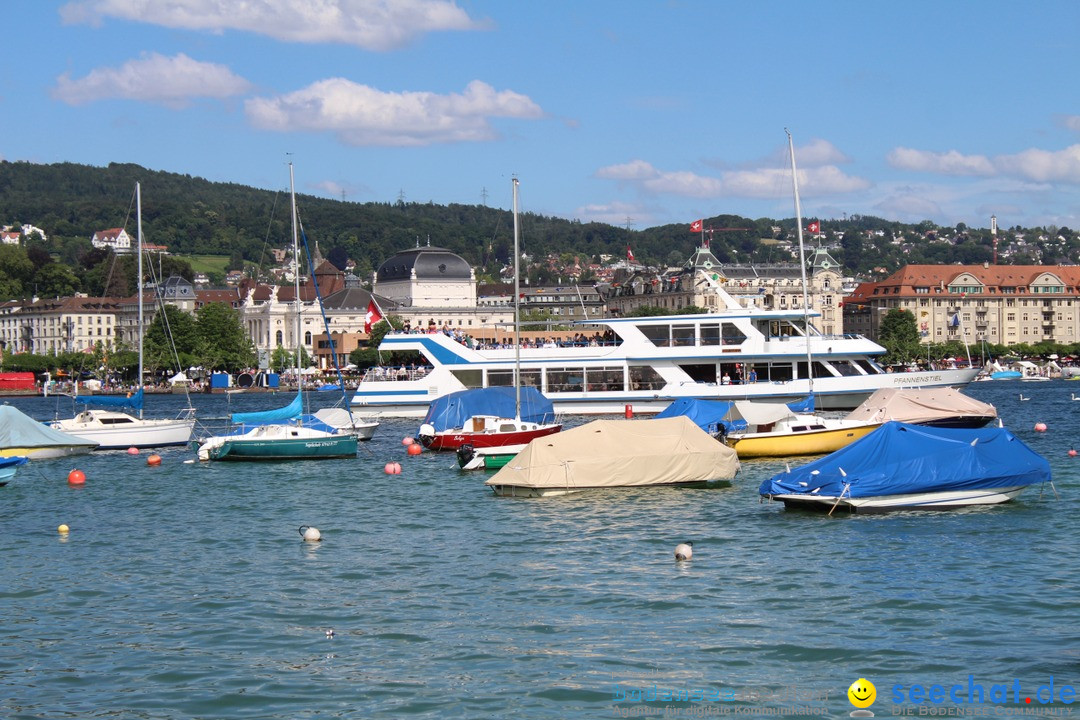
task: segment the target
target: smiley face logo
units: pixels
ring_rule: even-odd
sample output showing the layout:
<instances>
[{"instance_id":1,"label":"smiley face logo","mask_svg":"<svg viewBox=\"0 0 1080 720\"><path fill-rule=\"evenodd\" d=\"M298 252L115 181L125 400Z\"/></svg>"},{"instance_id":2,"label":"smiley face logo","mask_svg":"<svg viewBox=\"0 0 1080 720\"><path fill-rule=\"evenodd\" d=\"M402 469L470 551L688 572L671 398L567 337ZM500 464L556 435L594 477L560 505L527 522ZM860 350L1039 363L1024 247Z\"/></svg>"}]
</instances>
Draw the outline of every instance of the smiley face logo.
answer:
<instances>
[{"instance_id":1,"label":"smiley face logo","mask_svg":"<svg viewBox=\"0 0 1080 720\"><path fill-rule=\"evenodd\" d=\"M873 704L876 699L876 688L872 683L864 678L860 678L848 688L848 697L851 704L857 708L866 708Z\"/></svg>"}]
</instances>

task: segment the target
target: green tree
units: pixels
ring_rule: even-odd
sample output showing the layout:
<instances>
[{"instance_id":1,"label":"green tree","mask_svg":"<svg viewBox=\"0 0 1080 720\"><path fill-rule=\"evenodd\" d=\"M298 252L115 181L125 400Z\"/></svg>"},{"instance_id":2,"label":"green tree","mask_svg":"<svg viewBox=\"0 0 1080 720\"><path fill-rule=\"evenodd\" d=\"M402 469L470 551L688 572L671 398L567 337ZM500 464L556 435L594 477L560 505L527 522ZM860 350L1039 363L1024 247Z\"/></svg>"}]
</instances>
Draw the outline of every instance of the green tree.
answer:
<instances>
[{"instance_id":1,"label":"green tree","mask_svg":"<svg viewBox=\"0 0 1080 720\"><path fill-rule=\"evenodd\" d=\"M15 299L23 296L28 290L32 291L32 287L28 287L35 271L34 265L21 246L9 245L0 245L0 299Z\"/></svg>"},{"instance_id":2,"label":"green tree","mask_svg":"<svg viewBox=\"0 0 1080 720\"><path fill-rule=\"evenodd\" d=\"M273 351L270 361L270 367L274 372L283 373L291 371L295 371L297 365L296 360L297 356L295 351L290 350L283 347L278 347ZM313 360L305 348L301 347L300 364L301 368L305 368L313 365Z\"/></svg>"},{"instance_id":3,"label":"green tree","mask_svg":"<svg viewBox=\"0 0 1080 720\"><path fill-rule=\"evenodd\" d=\"M34 276L33 280L37 293L43 297L64 297L71 296L81 288L80 280L69 266L51 262L41 267Z\"/></svg>"},{"instance_id":4,"label":"green tree","mask_svg":"<svg viewBox=\"0 0 1080 720\"><path fill-rule=\"evenodd\" d=\"M920 337L915 316L908 310L893 309L886 313L882 320L879 330L878 341L887 351L881 360L885 363L892 365L906 363L919 358L921 348Z\"/></svg>"},{"instance_id":5,"label":"green tree","mask_svg":"<svg viewBox=\"0 0 1080 720\"><path fill-rule=\"evenodd\" d=\"M256 362L256 355L252 341L244 330L240 312L223 303L209 303L198 311L196 326L199 342L200 364L207 369L216 370L237 370L250 367Z\"/></svg>"},{"instance_id":6,"label":"green tree","mask_svg":"<svg viewBox=\"0 0 1080 720\"><path fill-rule=\"evenodd\" d=\"M177 355L181 368L197 364L200 338L194 316L172 305L165 305L156 315L146 331L144 345L144 365L153 372L165 368L177 368Z\"/></svg>"}]
</instances>

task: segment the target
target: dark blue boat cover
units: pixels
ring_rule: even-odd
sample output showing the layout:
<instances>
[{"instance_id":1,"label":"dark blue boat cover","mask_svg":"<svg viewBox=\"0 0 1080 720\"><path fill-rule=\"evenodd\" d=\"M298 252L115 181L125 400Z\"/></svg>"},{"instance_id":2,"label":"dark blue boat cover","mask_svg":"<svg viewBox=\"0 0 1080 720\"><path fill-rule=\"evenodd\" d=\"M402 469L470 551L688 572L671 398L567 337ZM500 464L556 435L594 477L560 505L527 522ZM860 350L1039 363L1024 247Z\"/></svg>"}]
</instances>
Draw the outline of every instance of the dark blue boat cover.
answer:
<instances>
[{"instance_id":1,"label":"dark blue boat cover","mask_svg":"<svg viewBox=\"0 0 1080 720\"><path fill-rule=\"evenodd\" d=\"M798 494L838 497L843 491L846 497L856 498L932 492L1024 486L1052 480L1049 463L1005 428L987 427L973 429L945 428L888 422L876 430L844 448L808 464L774 476L760 484L759 493L764 496Z\"/></svg>"},{"instance_id":2,"label":"dark blue boat cover","mask_svg":"<svg viewBox=\"0 0 1080 720\"><path fill-rule=\"evenodd\" d=\"M127 396L114 396L82 395L76 396L76 400L81 403L103 407L111 407L130 408L136 410L142 410L144 402L144 392L141 387L137 392Z\"/></svg>"},{"instance_id":3,"label":"dark blue boat cover","mask_svg":"<svg viewBox=\"0 0 1080 720\"><path fill-rule=\"evenodd\" d=\"M474 416L483 415L505 418L515 418L515 387L495 387L471 389L447 394L434 400L430 405L424 423L432 425L436 432L463 427L465 421ZM545 424L555 422L553 403L536 388L531 386L520 387L521 417L523 421Z\"/></svg>"},{"instance_id":4,"label":"dark blue boat cover","mask_svg":"<svg viewBox=\"0 0 1080 720\"><path fill-rule=\"evenodd\" d=\"M683 398L674 401L666 408L653 417L657 419L680 416L686 416L704 431L714 435L723 427L727 433L732 430L745 429L746 423L743 419L734 423L724 419L734 404L729 401L707 400L691 398Z\"/></svg>"},{"instance_id":5,"label":"dark blue boat cover","mask_svg":"<svg viewBox=\"0 0 1080 720\"><path fill-rule=\"evenodd\" d=\"M654 417L661 418L680 416L685 415L703 430L714 435L723 427L726 433L746 429L747 425L745 419L729 420L725 418L734 404L730 401L708 400L689 398L682 398L674 401ZM786 404L795 413L805 412L813 412L814 408L813 396Z\"/></svg>"}]
</instances>

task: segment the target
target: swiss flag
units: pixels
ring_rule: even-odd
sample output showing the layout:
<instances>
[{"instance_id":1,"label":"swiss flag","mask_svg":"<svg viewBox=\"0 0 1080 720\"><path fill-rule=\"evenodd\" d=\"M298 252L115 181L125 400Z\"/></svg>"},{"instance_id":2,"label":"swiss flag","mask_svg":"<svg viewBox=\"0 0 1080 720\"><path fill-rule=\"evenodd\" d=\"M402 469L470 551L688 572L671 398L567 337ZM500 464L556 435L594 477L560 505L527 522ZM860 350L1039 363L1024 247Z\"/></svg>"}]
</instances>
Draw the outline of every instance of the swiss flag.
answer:
<instances>
[{"instance_id":1,"label":"swiss flag","mask_svg":"<svg viewBox=\"0 0 1080 720\"><path fill-rule=\"evenodd\" d=\"M629 245L627 247L627 261L630 262L635 262L635 259L631 249Z\"/></svg>"},{"instance_id":2,"label":"swiss flag","mask_svg":"<svg viewBox=\"0 0 1080 720\"><path fill-rule=\"evenodd\" d=\"M366 333L370 333L373 326L384 320L384 318L374 300L375 299L371 299L365 316L365 323L364 328Z\"/></svg>"},{"instance_id":3,"label":"swiss flag","mask_svg":"<svg viewBox=\"0 0 1080 720\"><path fill-rule=\"evenodd\" d=\"M703 220L699 219L694 221L690 225L690 232L703 232Z\"/></svg>"},{"instance_id":4,"label":"swiss flag","mask_svg":"<svg viewBox=\"0 0 1080 720\"><path fill-rule=\"evenodd\" d=\"M808 232L816 234L820 232L820 224L818 221L814 221L809 223L807 227Z\"/></svg>"}]
</instances>

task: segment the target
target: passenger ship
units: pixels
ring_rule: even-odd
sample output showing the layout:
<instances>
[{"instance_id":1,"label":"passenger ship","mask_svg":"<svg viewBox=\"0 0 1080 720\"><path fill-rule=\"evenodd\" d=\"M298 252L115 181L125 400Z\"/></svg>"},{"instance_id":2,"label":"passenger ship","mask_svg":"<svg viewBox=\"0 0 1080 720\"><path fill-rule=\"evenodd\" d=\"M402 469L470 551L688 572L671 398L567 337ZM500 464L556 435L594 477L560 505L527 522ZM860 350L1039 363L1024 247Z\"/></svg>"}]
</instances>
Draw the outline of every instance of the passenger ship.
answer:
<instances>
[{"instance_id":1,"label":"passenger ship","mask_svg":"<svg viewBox=\"0 0 1080 720\"><path fill-rule=\"evenodd\" d=\"M709 314L604 319L589 321L587 327L602 326L592 343L567 343L554 347L523 347L520 351L521 384L534 386L553 401L556 412L563 414L622 414L628 406L638 413L658 412L678 398L791 401L813 393L818 410L852 409L879 388L964 386L976 376L978 368L888 373L873 358L885 352L884 348L860 335L822 335L806 319L820 314L812 311L743 308L721 290L728 308ZM467 388L514 385L515 348L472 349L443 333L421 334L387 333L380 346L380 352L416 351L431 365L418 370L370 368L357 388L351 404L384 416L422 417L433 398ZM809 377L808 358L812 365L813 378Z\"/></svg>"}]
</instances>

